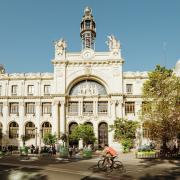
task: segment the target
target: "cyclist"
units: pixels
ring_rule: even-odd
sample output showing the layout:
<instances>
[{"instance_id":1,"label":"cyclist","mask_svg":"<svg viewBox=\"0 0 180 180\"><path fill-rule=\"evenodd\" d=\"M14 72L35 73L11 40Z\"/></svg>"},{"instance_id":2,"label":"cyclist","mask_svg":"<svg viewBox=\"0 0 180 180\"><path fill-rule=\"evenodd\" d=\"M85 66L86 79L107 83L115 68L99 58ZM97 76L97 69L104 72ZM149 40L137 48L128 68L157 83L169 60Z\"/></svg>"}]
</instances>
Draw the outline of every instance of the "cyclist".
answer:
<instances>
[{"instance_id":1,"label":"cyclist","mask_svg":"<svg viewBox=\"0 0 180 180\"><path fill-rule=\"evenodd\" d=\"M108 146L108 144L105 144L104 147L104 149L102 153L103 155L106 159L108 164L111 165L112 165L112 162L115 156L116 158L117 154L117 151L111 147Z\"/></svg>"}]
</instances>

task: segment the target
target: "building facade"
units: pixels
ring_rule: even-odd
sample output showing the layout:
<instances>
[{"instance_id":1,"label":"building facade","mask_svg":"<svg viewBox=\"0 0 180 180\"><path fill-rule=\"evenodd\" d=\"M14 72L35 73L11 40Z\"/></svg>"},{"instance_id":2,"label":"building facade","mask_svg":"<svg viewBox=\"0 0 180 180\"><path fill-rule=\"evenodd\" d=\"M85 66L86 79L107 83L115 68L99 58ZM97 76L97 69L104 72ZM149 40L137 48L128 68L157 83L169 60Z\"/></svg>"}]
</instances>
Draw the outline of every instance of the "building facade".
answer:
<instances>
[{"instance_id":1,"label":"building facade","mask_svg":"<svg viewBox=\"0 0 180 180\"><path fill-rule=\"evenodd\" d=\"M87 7L84 12L80 27L81 31L80 34L82 41L82 52L67 52L67 44L65 40L61 39L55 42L55 54L52 62L54 69L54 73L35 73L7 74L1 66L0 79L0 119L1 145L6 146L10 145L17 146L22 146L22 137L27 137L26 145L31 145L40 146L43 144L42 139L45 133L50 132L60 138L63 133L69 134L76 125L87 123L93 126L95 135L99 144L108 143L111 145L115 143L113 137L113 132L108 132L108 126L114 124L114 120L118 117L133 120L138 120L143 101L141 96L143 83L148 79L147 72L123 72L123 66L124 60L121 55L121 47L119 41L112 35L108 37L107 44L109 48L109 52L95 52L96 26L91 9ZM179 66L180 62L178 62L176 68L177 73L179 73ZM142 135L139 142L146 142Z\"/></svg>"}]
</instances>

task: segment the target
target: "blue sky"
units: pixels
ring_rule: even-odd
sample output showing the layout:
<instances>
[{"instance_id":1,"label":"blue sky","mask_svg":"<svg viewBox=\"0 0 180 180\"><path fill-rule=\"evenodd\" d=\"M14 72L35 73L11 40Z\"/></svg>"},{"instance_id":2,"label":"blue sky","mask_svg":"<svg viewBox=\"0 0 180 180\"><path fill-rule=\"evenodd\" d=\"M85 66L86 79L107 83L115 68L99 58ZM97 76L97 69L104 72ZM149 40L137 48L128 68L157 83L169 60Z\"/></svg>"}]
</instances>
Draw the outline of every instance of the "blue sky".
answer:
<instances>
[{"instance_id":1,"label":"blue sky","mask_svg":"<svg viewBox=\"0 0 180 180\"><path fill-rule=\"evenodd\" d=\"M81 42L79 33L80 27L80 23L83 13L84 7L89 6L92 8L97 30L96 47L96 51L107 51L107 46L105 43L107 35L114 34L120 40L122 48L122 55L125 60L124 71L144 71L153 70L156 64L164 65L168 68L173 68L175 64L180 57L180 0L92 0L0 0L0 64L4 64L5 68L8 73L19 72L52 72L53 68L51 61L54 56L54 52L53 41L63 37L68 41L68 51L81 51Z\"/></svg>"}]
</instances>

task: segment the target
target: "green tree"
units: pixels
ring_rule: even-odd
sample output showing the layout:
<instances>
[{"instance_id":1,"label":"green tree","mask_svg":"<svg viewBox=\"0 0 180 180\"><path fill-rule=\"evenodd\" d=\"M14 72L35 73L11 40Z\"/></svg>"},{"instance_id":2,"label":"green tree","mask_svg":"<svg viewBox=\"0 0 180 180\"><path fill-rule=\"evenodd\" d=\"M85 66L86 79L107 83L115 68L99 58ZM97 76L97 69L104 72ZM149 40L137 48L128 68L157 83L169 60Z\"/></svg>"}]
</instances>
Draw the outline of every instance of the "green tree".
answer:
<instances>
[{"instance_id":1,"label":"green tree","mask_svg":"<svg viewBox=\"0 0 180 180\"><path fill-rule=\"evenodd\" d=\"M180 133L180 79L173 74L173 71L164 67L157 65L154 71L153 71L148 74L149 78L144 84L143 87L143 97L145 102L149 102L146 105L150 106L144 110L144 112L142 108L142 118L143 122L145 122L147 127L149 128L150 132L151 139L164 143L177 137L178 133L179 131Z\"/></svg>"},{"instance_id":2,"label":"green tree","mask_svg":"<svg viewBox=\"0 0 180 180\"><path fill-rule=\"evenodd\" d=\"M119 141L122 145L124 149L124 151L129 151L129 149L133 147L133 142L136 137L136 130L138 126L138 122L137 121L133 121L121 118L117 118L114 122L114 123L115 124L110 126L111 130L114 130L114 138Z\"/></svg>"},{"instance_id":3,"label":"green tree","mask_svg":"<svg viewBox=\"0 0 180 180\"><path fill-rule=\"evenodd\" d=\"M46 133L43 138L43 141L45 145L51 145L51 146L55 144L57 139L56 140L56 135L53 135L49 133Z\"/></svg>"},{"instance_id":4,"label":"green tree","mask_svg":"<svg viewBox=\"0 0 180 180\"><path fill-rule=\"evenodd\" d=\"M71 134L69 136L70 140L78 140L82 139L84 144L86 145L90 143L94 143L96 139L95 136L93 129L93 127L91 125L87 124L81 124L77 126L73 129L73 130Z\"/></svg>"}]
</instances>

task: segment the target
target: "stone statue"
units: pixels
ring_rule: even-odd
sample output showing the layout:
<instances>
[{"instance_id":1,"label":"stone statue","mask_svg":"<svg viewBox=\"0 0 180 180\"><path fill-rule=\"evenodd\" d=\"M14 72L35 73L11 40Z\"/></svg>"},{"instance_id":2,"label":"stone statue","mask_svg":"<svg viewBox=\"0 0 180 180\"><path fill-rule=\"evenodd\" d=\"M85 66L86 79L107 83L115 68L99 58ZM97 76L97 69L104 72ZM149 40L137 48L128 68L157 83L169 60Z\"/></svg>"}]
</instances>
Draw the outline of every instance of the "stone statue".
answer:
<instances>
[{"instance_id":1,"label":"stone statue","mask_svg":"<svg viewBox=\"0 0 180 180\"><path fill-rule=\"evenodd\" d=\"M108 40L107 42L106 40L107 45L109 46L109 50L111 51L115 51L113 50L118 51L119 51L120 47L120 42L116 39L114 35L110 35L112 36L107 36Z\"/></svg>"},{"instance_id":2,"label":"stone statue","mask_svg":"<svg viewBox=\"0 0 180 180\"><path fill-rule=\"evenodd\" d=\"M64 54L67 47L67 44L65 40L63 39L59 39L61 40L58 40L54 42L55 44L55 53L58 55L63 55Z\"/></svg>"}]
</instances>

